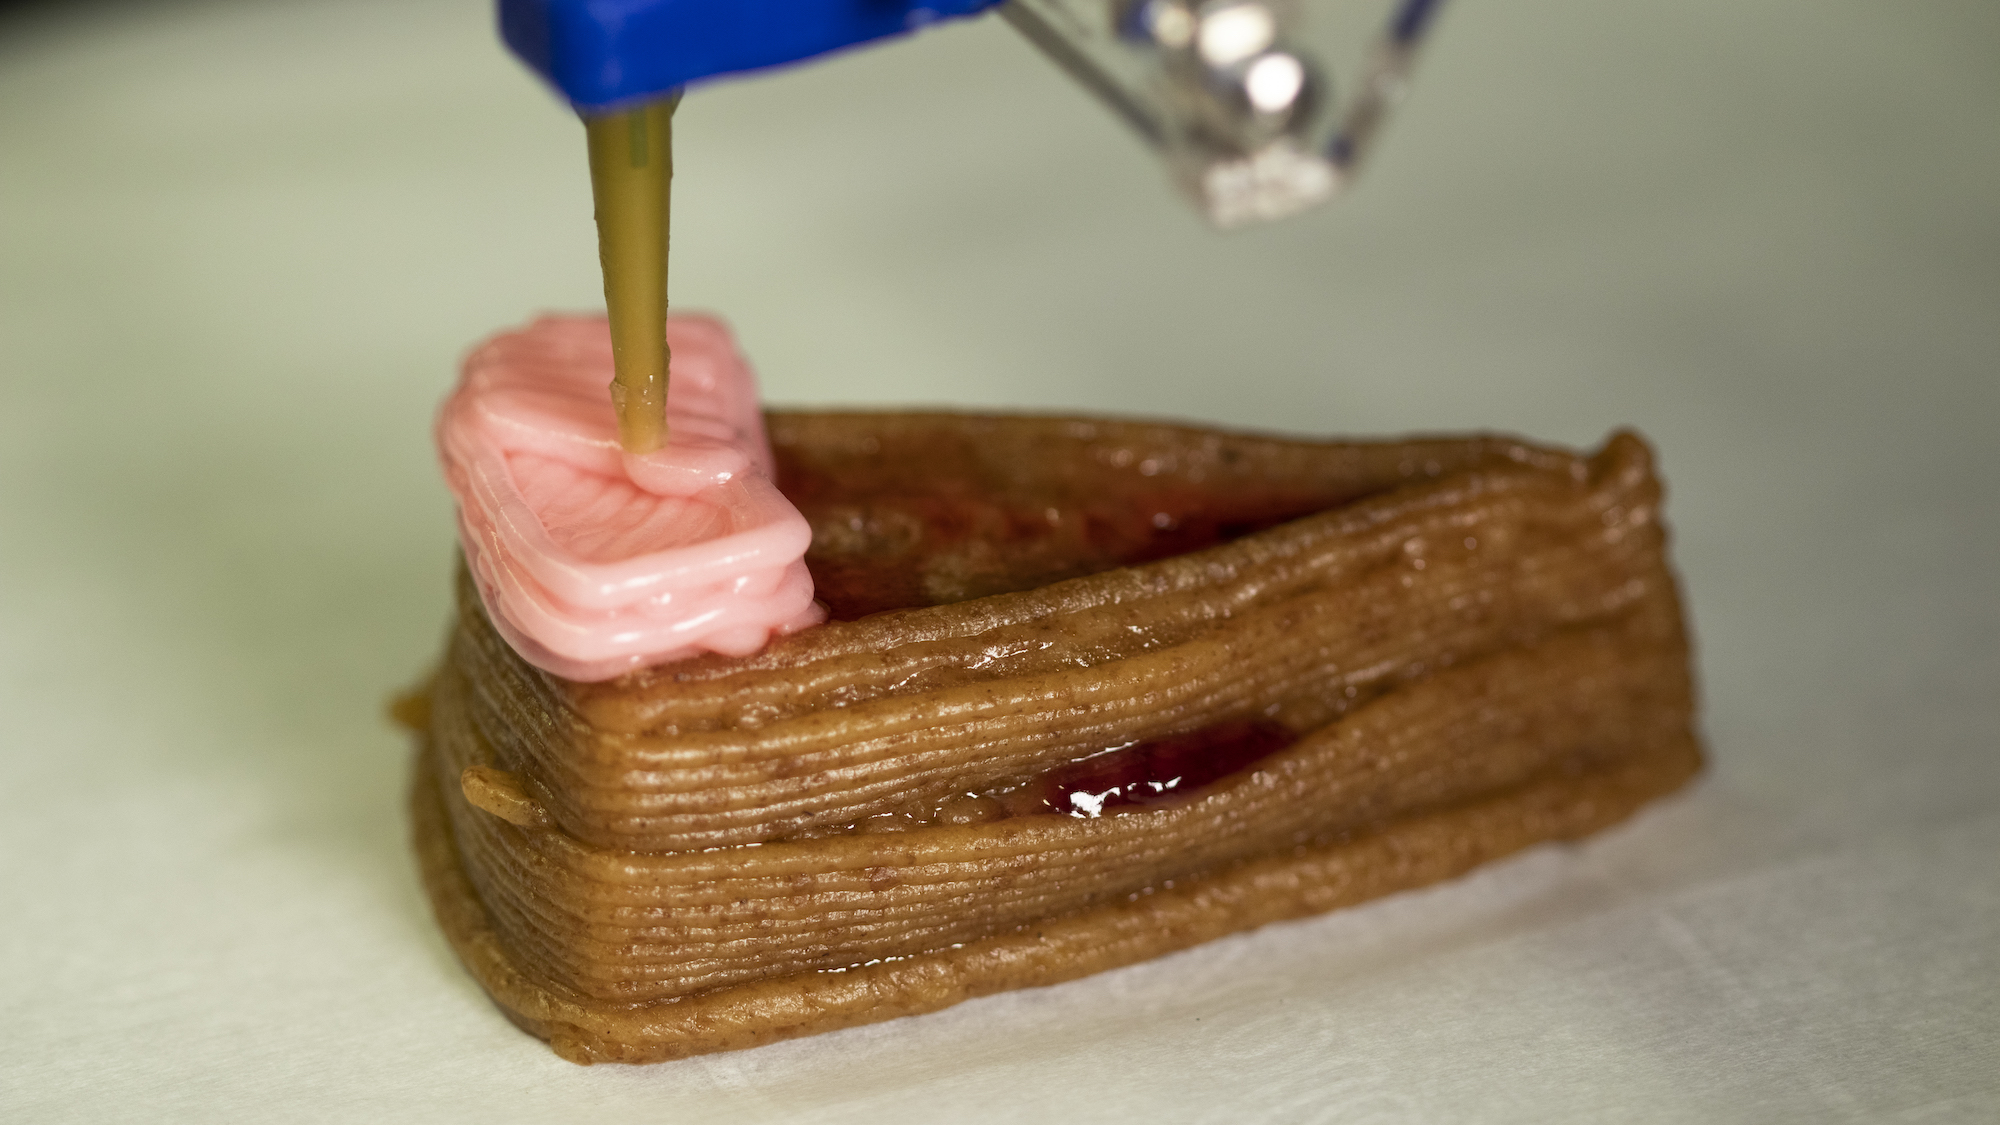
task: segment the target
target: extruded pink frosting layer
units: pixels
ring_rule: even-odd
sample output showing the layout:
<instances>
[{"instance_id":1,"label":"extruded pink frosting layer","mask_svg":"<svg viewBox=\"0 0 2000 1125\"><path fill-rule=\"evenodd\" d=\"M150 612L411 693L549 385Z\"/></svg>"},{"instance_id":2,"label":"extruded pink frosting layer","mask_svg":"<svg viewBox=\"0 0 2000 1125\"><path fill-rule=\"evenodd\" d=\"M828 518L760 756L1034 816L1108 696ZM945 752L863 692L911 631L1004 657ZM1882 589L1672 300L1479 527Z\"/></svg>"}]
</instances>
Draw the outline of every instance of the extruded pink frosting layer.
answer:
<instances>
[{"instance_id":1,"label":"extruded pink frosting layer","mask_svg":"<svg viewBox=\"0 0 2000 1125\"><path fill-rule=\"evenodd\" d=\"M622 453L608 389L614 372L605 318L550 316L486 342L471 354L437 421L436 439L447 482L458 503L461 545L486 609L497 630L532 664L573 680L594 681L708 651L739 657L757 651L773 637L823 620L803 558L811 537L806 521L772 484L773 465L753 375L723 323L704 316L675 316L666 325L673 363L667 404L671 443L655 453L635 457Z\"/></svg>"}]
</instances>

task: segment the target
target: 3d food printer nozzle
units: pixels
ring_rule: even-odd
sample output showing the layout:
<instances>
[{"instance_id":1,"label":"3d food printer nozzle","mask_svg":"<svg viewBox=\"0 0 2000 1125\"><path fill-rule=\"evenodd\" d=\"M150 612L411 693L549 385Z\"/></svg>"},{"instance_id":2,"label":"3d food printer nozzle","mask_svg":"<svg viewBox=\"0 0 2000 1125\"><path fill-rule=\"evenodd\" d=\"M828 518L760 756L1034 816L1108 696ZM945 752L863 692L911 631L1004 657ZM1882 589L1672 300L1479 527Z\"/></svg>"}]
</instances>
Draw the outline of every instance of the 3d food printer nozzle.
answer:
<instances>
[{"instance_id":1,"label":"3d food printer nozzle","mask_svg":"<svg viewBox=\"0 0 2000 1125\"><path fill-rule=\"evenodd\" d=\"M691 83L784 65L993 8L1119 114L1164 157L1176 179L1211 221L1224 228L1289 215L1331 197L1352 173L1407 77L1413 54L1443 0L1396 0L1360 81L1339 100L1318 63L1292 40L1299 13L1297 0L840 0L498 0L501 32L508 45L585 114L600 114L670 94Z\"/></svg>"}]
</instances>

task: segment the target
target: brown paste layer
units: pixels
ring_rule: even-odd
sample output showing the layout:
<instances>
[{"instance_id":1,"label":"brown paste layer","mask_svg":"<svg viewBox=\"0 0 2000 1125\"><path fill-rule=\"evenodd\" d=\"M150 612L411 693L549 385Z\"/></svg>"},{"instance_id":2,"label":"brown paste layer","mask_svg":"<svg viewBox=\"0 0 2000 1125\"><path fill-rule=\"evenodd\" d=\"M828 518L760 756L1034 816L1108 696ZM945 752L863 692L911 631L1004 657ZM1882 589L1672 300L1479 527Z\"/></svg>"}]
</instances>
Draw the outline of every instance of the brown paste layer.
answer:
<instances>
[{"instance_id":1,"label":"brown paste layer","mask_svg":"<svg viewBox=\"0 0 2000 1125\"><path fill-rule=\"evenodd\" d=\"M1684 782L1698 767L1687 646L1658 514L1660 491L1643 442L1621 433L1590 458L1499 439L1319 444L1116 422L939 415L773 415L783 486L816 527L809 565L840 619L743 659L699 658L591 686L535 671L497 638L461 578L459 622L415 724L423 737L415 805L426 883L454 945L504 1010L576 1061L646 1061L741 1046L942 1007L973 995L1080 976L1243 929L1447 877L1533 842L1590 833ZM1087 782L1104 791L1144 781L1157 795L1068 816L1045 798ZM1203 773L1198 754L1237 754Z\"/></svg>"}]
</instances>

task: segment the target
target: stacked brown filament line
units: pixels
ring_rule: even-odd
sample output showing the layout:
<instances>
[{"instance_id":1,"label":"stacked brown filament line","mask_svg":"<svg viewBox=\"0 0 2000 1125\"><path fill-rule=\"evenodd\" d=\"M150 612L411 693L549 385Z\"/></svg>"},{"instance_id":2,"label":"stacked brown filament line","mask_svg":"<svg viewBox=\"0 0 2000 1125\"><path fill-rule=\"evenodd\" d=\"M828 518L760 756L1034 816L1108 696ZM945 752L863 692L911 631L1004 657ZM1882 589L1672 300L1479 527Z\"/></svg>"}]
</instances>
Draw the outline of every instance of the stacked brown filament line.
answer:
<instances>
[{"instance_id":1,"label":"stacked brown filament line","mask_svg":"<svg viewBox=\"0 0 2000 1125\"><path fill-rule=\"evenodd\" d=\"M500 641L462 578L458 622L423 704L406 710L421 744L414 804L426 884L453 946L508 1015L576 1062L662 1060L934 1010L980 994L1071 979L1261 925L1440 880L1542 840L1575 838L1614 823L1699 770L1689 656L1648 449L1627 433L1587 457L1498 438L1323 444L1106 420L945 415L772 414L782 487L815 526L809 566L836 619L745 658L698 657L600 684L570 683L532 668ZM1281 733L1225 775L1122 804L1042 800L1069 778L1163 769L1144 748L1252 727Z\"/></svg>"}]
</instances>

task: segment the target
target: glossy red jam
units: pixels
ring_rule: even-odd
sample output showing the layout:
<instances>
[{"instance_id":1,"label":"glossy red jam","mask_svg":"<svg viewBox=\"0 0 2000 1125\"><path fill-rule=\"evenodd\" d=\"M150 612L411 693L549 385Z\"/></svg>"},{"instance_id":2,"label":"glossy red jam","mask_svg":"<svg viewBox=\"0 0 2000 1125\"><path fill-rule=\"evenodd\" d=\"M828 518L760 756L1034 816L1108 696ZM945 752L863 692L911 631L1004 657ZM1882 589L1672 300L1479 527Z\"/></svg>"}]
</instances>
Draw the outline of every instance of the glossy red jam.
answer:
<instances>
[{"instance_id":1,"label":"glossy red jam","mask_svg":"<svg viewBox=\"0 0 2000 1125\"><path fill-rule=\"evenodd\" d=\"M1010 815L1055 813L1082 818L1094 817L1128 808L1161 804L1187 798L1214 782L1249 767L1293 743L1297 736L1278 723L1260 720L1231 722L1164 739L1139 743L1103 752L1048 772L1022 788L999 796Z\"/></svg>"}]
</instances>

